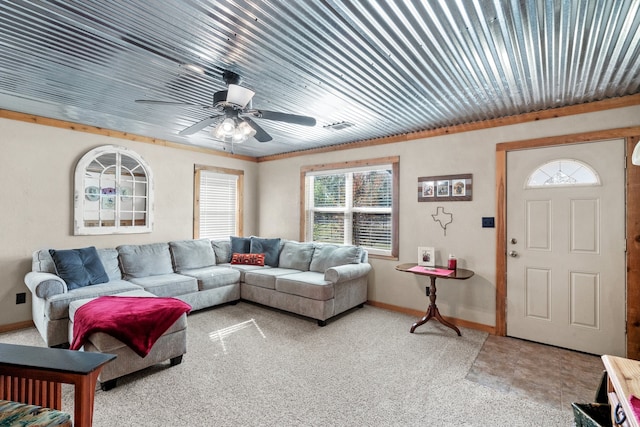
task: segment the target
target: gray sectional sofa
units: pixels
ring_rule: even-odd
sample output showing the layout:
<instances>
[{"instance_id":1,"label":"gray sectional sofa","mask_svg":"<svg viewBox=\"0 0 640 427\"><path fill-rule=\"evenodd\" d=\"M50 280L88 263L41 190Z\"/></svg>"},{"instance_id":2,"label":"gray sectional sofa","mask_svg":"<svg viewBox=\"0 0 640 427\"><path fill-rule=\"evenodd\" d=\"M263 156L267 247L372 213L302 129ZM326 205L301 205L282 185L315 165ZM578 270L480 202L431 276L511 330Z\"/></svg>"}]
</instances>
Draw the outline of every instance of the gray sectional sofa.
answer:
<instances>
[{"instance_id":1,"label":"gray sectional sofa","mask_svg":"<svg viewBox=\"0 0 640 427\"><path fill-rule=\"evenodd\" d=\"M68 343L69 305L72 301L106 295L113 295L141 289L157 296L179 298L197 310L243 299L316 319L319 325L324 326L326 320L351 308L362 305L367 300L367 277L371 268L366 250L353 246L308 243L252 237L221 240L196 239L141 245L125 245L112 249L97 249L97 254L106 274L100 279L81 286L64 281L57 269L58 255L64 251L39 250L33 253L32 270L25 277L25 282L32 294L32 311L34 323L48 346L63 346ZM231 263L234 250L246 252L265 249L265 266Z\"/></svg>"}]
</instances>

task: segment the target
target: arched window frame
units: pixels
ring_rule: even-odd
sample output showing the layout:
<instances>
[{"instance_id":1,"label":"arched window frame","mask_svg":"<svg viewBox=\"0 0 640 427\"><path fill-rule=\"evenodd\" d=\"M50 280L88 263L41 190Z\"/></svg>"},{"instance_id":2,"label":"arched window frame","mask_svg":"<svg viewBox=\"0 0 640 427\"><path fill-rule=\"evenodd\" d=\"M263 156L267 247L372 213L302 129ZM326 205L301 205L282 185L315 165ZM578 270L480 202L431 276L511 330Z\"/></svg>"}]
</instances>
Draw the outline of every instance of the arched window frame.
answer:
<instances>
[{"instance_id":1,"label":"arched window frame","mask_svg":"<svg viewBox=\"0 0 640 427\"><path fill-rule=\"evenodd\" d=\"M153 177L151 169L144 159L135 152L125 147L110 145L95 148L87 153L77 162L74 183L74 235L130 234L151 232L153 227Z\"/></svg>"},{"instance_id":2,"label":"arched window frame","mask_svg":"<svg viewBox=\"0 0 640 427\"><path fill-rule=\"evenodd\" d=\"M601 185L601 181L599 175L596 170L589 165L581 161L567 158L556 159L546 162L538 167L529 174L524 186L525 189L551 188L566 187L591 186L597 186ZM548 175L550 180L553 176L542 170L546 167L548 167L556 163L558 163L558 169L555 174L562 173L561 169L563 163L578 166L570 175L566 175L569 177L579 171L586 171L592 180L593 181L581 181L577 180L574 182L550 182L546 181L541 183L535 182L535 177L538 172Z\"/></svg>"}]
</instances>

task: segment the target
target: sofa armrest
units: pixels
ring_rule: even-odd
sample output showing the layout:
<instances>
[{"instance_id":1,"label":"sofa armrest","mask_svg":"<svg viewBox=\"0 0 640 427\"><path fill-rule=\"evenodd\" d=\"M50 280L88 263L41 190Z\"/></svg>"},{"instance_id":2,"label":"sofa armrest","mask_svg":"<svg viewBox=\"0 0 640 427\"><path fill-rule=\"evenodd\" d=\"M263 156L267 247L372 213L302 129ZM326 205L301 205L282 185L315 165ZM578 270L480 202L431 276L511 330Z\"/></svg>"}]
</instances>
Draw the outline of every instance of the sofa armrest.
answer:
<instances>
[{"instance_id":1,"label":"sofa armrest","mask_svg":"<svg viewBox=\"0 0 640 427\"><path fill-rule=\"evenodd\" d=\"M47 298L54 295L67 293L68 291L65 281L55 274L42 272L30 272L26 274L24 281L27 286L34 295L41 298Z\"/></svg>"},{"instance_id":2,"label":"sofa armrest","mask_svg":"<svg viewBox=\"0 0 640 427\"><path fill-rule=\"evenodd\" d=\"M368 263L362 263L358 264L347 264L328 268L325 272L324 279L335 284L338 283L354 279L367 275L371 269L371 265Z\"/></svg>"}]
</instances>

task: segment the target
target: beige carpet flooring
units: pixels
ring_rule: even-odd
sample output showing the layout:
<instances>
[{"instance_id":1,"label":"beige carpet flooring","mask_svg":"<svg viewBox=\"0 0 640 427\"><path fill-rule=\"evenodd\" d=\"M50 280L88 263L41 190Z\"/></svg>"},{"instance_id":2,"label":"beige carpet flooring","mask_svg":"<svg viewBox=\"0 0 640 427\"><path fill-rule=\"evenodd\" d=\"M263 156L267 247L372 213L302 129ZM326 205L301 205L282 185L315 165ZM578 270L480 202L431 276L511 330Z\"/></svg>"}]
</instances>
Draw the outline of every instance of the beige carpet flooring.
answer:
<instances>
[{"instance_id":1,"label":"beige carpet flooring","mask_svg":"<svg viewBox=\"0 0 640 427\"><path fill-rule=\"evenodd\" d=\"M473 373L482 365L477 359L487 338L487 333L462 328L462 337L436 322L429 322L410 335L409 328L416 318L369 306L351 311L320 328L313 321L253 304L243 302L193 313L188 317L188 351L182 364L172 367L165 363L120 379L117 387L107 392L96 390L94 426L453 426L573 426L573 416L569 407L549 403L507 387L484 381ZM0 335L0 342L42 346L42 341L34 328ZM72 386L64 387L63 409L73 413ZM504 367L513 372L514 365L506 358ZM592 391L585 399L592 399Z\"/></svg>"}]
</instances>

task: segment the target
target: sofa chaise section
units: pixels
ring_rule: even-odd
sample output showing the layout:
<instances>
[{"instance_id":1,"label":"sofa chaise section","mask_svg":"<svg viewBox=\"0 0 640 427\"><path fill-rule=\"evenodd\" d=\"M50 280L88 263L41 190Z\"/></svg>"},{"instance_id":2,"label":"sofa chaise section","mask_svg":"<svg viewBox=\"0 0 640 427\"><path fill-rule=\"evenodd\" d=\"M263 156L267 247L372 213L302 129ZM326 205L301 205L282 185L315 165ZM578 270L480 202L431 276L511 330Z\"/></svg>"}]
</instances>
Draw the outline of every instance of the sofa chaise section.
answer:
<instances>
[{"instance_id":1,"label":"sofa chaise section","mask_svg":"<svg viewBox=\"0 0 640 427\"><path fill-rule=\"evenodd\" d=\"M328 319L357 306L361 306L367 301L368 275L371 269L367 251L360 247L348 245L338 245L284 241L280 248L278 265L253 268L245 271L241 279L241 298L247 300L316 319L320 326L324 326Z\"/></svg>"},{"instance_id":2,"label":"sofa chaise section","mask_svg":"<svg viewBox=\"0 0 640 427\"><path fill-rule=\"evenodd\" d=\"M112 295L142 288L130 282L122 280L122 277L118 262L118 252L114 249L97 249L98 254L108 276L108 282L80 288L69 290L66 282L57 275L54 262L48 250L44 249L33 252L32 261L32 271L26 274L25 283L32 294L32 317L34 323L48 347L64 345L68 340L69 304L75 300L106 295Z\"/></svg>"},{"instance_id":3,"label":"sofa chaise section","mask_svg":"<svg viewBox=\"0 0 640 427\"><path fill-rule=\"evenodd\" d=\"M60 276L49 250L39 250L33 253L32 270L25 277L25 282L32 294L32 311L33 321L47 346L65 346L68 342L69 304L73 301L107 295L114 295L136 290L143 290L157 296L178 298L192 306L192 311L239 300L240 296L240 272L225 266L216 266L215 257L210 240L202 239L140 245L122 245L114 249L98 249L97 253L106 273L105 282L81 287L69 286Z\"/></svg>"}]
</instances>

